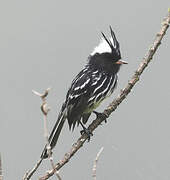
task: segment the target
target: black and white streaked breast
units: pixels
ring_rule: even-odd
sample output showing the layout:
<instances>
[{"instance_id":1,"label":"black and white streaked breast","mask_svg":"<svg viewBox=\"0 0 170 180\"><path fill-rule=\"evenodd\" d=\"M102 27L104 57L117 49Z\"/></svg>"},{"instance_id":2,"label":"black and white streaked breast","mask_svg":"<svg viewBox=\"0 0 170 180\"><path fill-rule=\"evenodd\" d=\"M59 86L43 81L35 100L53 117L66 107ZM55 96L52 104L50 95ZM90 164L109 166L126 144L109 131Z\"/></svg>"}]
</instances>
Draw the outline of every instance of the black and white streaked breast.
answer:
<instances>
[{"instance_id":1,"label":"black and white streaked breast","mask_svg":"<svg viewBox=\"0 0 170 180\"><path fill-rule=\"evenodd\" d=\"M96 69L97 70L92 69L87 65L76 77L73 81L67 95L66 101L68 112L68 116L72 114L72 112L75 116L77 114L90 113L96 108L97 108L100 103L107 97L111 95L117 83L117 74L108 74L105 72L100 71ZM79 107L79 105L80 101L81 103Z\"/></svg>"},{"instance_id":2,"label":"black and white streaked breast","mask_svg":"<svg viewBox=\"0 0 170 180\"><path fill-rule=\"evenodd\" d=\"M89 109L87 109L87 111L91 111L91 109L93 109L97 108L100 104L105 98L110 96L113 92L116 86L117 82L117 74L108 74L104 72L101 72L96 70L96 71L92 73L92 74L91 95L89 99L88 98L88 103Z\"/></svg>"}]
</instances>

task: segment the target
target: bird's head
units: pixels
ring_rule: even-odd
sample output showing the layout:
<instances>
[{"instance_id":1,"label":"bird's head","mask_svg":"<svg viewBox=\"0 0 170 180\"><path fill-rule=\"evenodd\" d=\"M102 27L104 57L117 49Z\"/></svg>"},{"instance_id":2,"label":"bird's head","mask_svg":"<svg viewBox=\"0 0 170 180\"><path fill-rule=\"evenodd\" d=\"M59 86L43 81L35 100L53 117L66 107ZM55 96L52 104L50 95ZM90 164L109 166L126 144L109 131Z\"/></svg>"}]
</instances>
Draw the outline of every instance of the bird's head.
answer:
<instances>
[{"instance_id":1,"label":"bird's head","mask_svg":"<svg viewBox=\"0 0 170 180\"><path fill-rule=\"evenodd\" d=\"M127 62L121 60L120 46L112 29L110 25L110 30L111 36L108 40L107 38L103 32L102 31L102 36L103 36L101 41L97 47L95 47L93 51L90 55L89 60L89 64L95 65L105 69L105 68L110 70L117 69L119 70L121 64L127 64Z\"/></svg>"}]
</instances>

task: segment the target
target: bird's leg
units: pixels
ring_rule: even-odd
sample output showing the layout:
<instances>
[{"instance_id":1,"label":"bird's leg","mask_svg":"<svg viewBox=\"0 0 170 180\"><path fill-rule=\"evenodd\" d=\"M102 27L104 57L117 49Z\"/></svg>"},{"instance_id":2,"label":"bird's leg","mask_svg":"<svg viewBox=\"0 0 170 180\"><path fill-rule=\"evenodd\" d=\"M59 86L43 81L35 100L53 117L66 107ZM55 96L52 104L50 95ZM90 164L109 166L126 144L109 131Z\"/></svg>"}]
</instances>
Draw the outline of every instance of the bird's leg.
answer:
<instances>
[{"instance_id":1,"label":"bird's leg","mask_svg":"<svg viewBox=\"0 0 170 180\"><path fill-rule=\"evenodd\" d=\"M88 138L88 143L90 141L90 137L93 136L92 132L87 128L85 127L81 121L80 120L81 127L82 125L83 130L80 131L81 135L84 133L87 134Z\"/></svg>"},{"instance_id":2,"label":"bird's leg","mask_svg":"<svg viewBox=\"0 0 170 180\"><path fill-rule=\"evenodd\" d=\"M104 120L105 122L106 124L107 122L107 120L108 116L106 114L95 111L92 112L95 113L97 118L100 118Z\"/></svg>"}]
</instances>

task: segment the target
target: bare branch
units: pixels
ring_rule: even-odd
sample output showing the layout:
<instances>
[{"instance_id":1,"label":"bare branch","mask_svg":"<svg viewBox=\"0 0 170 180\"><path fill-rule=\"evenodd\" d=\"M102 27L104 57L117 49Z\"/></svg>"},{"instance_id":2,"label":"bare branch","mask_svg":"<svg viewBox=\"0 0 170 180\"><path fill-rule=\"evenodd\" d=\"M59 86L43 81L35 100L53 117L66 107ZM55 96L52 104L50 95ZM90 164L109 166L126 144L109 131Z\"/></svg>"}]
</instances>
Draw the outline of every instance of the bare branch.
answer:
<instances>
[{"instance_id":1,"label":"bare branch","mask_svg":"<svg viewBox=\"0 0 170 180\"><path fill-rule=\"evenodd\" d=\"M92 168L93 174L94 175L92 175L94 180L96 180L96 172L97 164L99 157L101 154L104 148L105 147L102 147L97 154L95 160L94 161L93 170Z\"/></svg>"},{"instance_id":2,"label":"bare branch","mask_svg":"<svg viewBox=\"0 0 170 180\"><path fill-rule=\"evenodd\" d=\"M39 159L39 160L31 170L27 171L23 177L23 180L29 180L36 171L40 165L43 159Z\"/></svg>"},{"instance_id":3,"label":"bare branch","mask_svg":"<svg viewBox=\"0 0 170 180\"><path fill-rule=\"evenodd\" d=\"M152 60L153 56L161 43L161 41L165 34L169 26L170 20L170 11L168 11L168 15L163 21L161 29L159 33L157 33L156 37L152 45L147 54L139 66L139 68L137 69L132 77L126 86L121 92L119 96L115 99L113 101L103 112L108 118L112 112L116 110L119 105L127 96L130 92L131 90L134 86L139 80L141 75L150 62ZM54 173L54 172L58 170L65 165L78 150L82 147L85 142L87 138L87 134L83 134L72 147L69 152L64 155L63 159L58 162L55 166L55 169L50 170L50 171L39 179L40 180L45 180L52 176ZM104 119L100 117L99 117L93 121L89 126L88 129L92 132L99 126Z\"/></svg>"},{"instance_id":4,"label":"bare branch","mask_svg":"<svg viewBox=\"0 0 170 180\"><path fill-rule=\"evenodd\" d=\"M38 96L41 97L43 104L42 102L41 109L42 111L45 116L47 115L50 109L47 105L46 101L46 97L47 97L51 88L47 88L43 94L40 93L34 90L32 90L33 93Z\"/></svg>"},{"instance_id":5,"label":"bare branch","mask_svg":"<svg viewBox=\"0 0 170 180\"><path fill-rule=\"evenodd\" d=\"M44 135L46 143L47 152L48 154L48 158L50 162L53 169L55 168L55 165L53 161L51 147L49 143L48 133L47 122L47 116L50 109L47 104L46 99L46 98L48 95L51 88L47 88L43 94L40 93L34 90L32 90L33 93L38 96L41 97L42 101L41 109L44 116ZM40 159L35 166L30 172L28 172L24 175L23 180L26 180L30 178L33 174L34 173L35 173L41 163L43 159ZM61 180L61 176L60 178L59 173L57 170L55 173L58 179L59 180Z\"/></svg>"},{"instance_id":6,"label":"bare branch","mask_svg":"<svg viewBox=\"0 0 170 180\"><path fill-rule=\"evenodd\" d=\"M3 180L2 168L2 164L1 153L0 155L0 180Z\"/></svg>"},{"instance_id":7,"label":"bare branch","mask_svg":"<svg viewBox=\"0 0 170 180\"><path fill-rule=\"evenodd\" d=\"M105 114L108 118L112 112L116 110L119 105L127 96L136 83L138 82L141 75L152 59L156 51L161 43L161 41L165 34L169 26L170 20L170 10L168 10L168 14L164 21L163 21L161 29L159 33L157 33L156 37L152 45L147 54L143 59L138 69L137 69L132 77L126 86L120 93L117 98L113 100L111 104L104 110L103 114ZM87 139L87 135L83 134L77 141L77 142L73 144L69 152L68 152L64 155L63 159L58 162L55 166L42 177L38 180L45 180L52 176L56 172L66 164L71 158L83 145ZM89 126L88 128L92 133L104 120L106 120L101 117L97 117ZM34 173L38 167L42 160L41 158L30 172L26 173L24 177L25 177L24 180L29 180ZM39 95L41 98L43 95L38 93L34 91L34 94ZM47 114L46 110L42 113ZM48 91L45 93L48 94Z\"/></svg>"},{"instance_id":8,"label":"bare branch","mask_svg":"<svg viewBox=\"0 0 170 180\"><path fill-rule=\"evenodd\" d=\"M47 88L43 94L40 93L34 90L31 91L36 95L39 96L43 99L45 99L48 95L48 94L51 89L52 88Z\"/></svg>"}]
</instances>

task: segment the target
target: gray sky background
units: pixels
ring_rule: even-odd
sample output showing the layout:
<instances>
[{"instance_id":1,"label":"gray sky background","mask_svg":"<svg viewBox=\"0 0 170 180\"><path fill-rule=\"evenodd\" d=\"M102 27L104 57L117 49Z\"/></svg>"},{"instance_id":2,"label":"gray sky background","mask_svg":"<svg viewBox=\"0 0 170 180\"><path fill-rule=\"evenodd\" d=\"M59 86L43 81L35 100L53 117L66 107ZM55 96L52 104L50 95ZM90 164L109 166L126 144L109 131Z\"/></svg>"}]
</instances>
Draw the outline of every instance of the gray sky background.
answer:
<instances>
[{"instance_id":1,"label":"gray sky background","mask_svg":"<svg viewBox=\"0 0 170 180\"><path fill-rule=\"evenodd\" d=\"M43 127L43 119L40 110L40 99L31 93L33 89L41 92L48 87L53 87L48 97L48 102L52 109L49 115L49 130L53 126L71 81L84 65L89 54L99 42L101 36L100 30L109 35L109 26L111 24L121 45L122 57L130 63L120 70L118 87L113 96L99 107L97 111L101 111L119 93L120 89L124 87L146 53L154 39L155 35L160 29L160 24L170 5L169 0L161 0L123 1L107 0L103 1L91 0L82 1L50 0L6 0L0 2L0 57L1 61L0 72L1 91L0 110L0 149L3 159L3 173L6 180L16 180L21 179L25 172L32 167L39 157L44 146ZM108 122L95 131L90 143L86 142L84 146L60 172L63 180L73 179L82 180L92 179L92 164L98 150L103 146L104 150L100 158L97 168L97 180L105 179L128 180L170 180L170 120L169 116L170 108L170 86L169 82L170 52L170 34L169 29L167 34L148 69L143 74L141 80L127 98L110 118ZM54 152L55 161L59 160L69 149L71 145L79 136L80 128L76 128L74 132L70 132L66 123ZM36 179L50 167L49 161L44 161L39 170L32 179Z\"/></svg>"}]
</instances>

